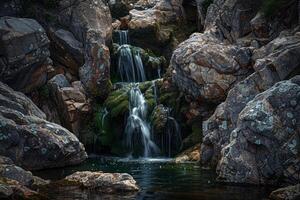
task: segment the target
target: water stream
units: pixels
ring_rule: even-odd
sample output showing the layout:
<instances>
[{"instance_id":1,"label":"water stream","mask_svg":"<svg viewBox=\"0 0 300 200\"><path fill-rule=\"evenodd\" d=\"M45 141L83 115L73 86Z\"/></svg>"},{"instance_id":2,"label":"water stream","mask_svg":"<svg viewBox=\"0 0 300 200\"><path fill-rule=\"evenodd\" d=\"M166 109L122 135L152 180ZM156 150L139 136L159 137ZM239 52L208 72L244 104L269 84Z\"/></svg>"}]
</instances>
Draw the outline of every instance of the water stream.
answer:
<instances>
[{"instance_id":1,"label":"water stream","mask_svg":"<svg viewBox=\"0 0 300 200\"><path fill-rule=\"evenodd\" d=\"M159 154L159 149L156 145L151 139L151 135L150 126L147 121L148 107L144 97L137 84L132 84L129 94L129 108L130 112L125 130L126 138L126 146L130 151L132 153L137 153L141 151L143 152L142 156L145 157L154 156Z\"/></svg>"},{"instance_id":2,"label":"water stream","mask_svg":"<svg viewBox=\"0 0 300 200\"><path fill-rule=\"evenodd\" d=\"M142 60L139 52L138 51L134 51L132 47L129 44L129 42L128 31L121 30L117 32L119 36L119 40L118 43L120 46L118 49L118 53L119 57L118 62L118 69L122 82L142 82L146 81L146 77L144 68Z\"/></svg>"}]
</instances>

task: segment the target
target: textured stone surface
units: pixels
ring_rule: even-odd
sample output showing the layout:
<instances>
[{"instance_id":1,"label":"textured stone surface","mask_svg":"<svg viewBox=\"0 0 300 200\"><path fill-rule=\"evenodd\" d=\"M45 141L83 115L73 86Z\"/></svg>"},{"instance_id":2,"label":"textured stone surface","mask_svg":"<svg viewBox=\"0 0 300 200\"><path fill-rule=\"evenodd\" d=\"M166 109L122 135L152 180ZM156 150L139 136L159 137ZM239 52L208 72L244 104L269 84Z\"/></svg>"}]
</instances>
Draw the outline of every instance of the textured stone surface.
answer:
<instances>
[{"instance_id":1,"label":"textured stone surface","mask_svg":"<svg viewBox=\"0 0 300 200\"><path fill-rule=\"evenodd\" d=\"M240 48L234 45L225 45L209 33L197 33L192 35L189 39L180 44L173 54L170 65L174 69L173 74L173 80L181 90L198 98L210 101L221 102L226 96L228 91L235 83L244 78L251 72L250 66L251 56L251 51L247 48Z\"/></svg>"},{"instance_id":2,"label":"textured stone surface","mask_svg":"<svg viewBox=\"0 0 300 200\"><path fill-rule=\"evenodd\" d=\"M300 95L300 76L297 76L289 81L283 81L276 84L272 87L256 96L253 100L249 102L239 115L236 127L230 134L230 143L222 149L221 158L218 165L217 171L219 181L241 183L262 184L275 184L279 179L289 183L299 183L300 161L299 157L300 153L299 149L300 143L299 133L300 123L299 107Z\"/></svg>"},{"instance_id":3,"label":"textured stone surface","mask_svg":"<svg viewBox=\"0 0 300 200\"><path fill-rule=\"evenodd\" d=\"M0 81L0 155L6 156L10 158L18 165L27 169L39 169L63 166L77 164L83 161L87 156L83 146L73 134L64 128L58 125L45 120L45 114L36 107L31 100L21 93L14 91Z\"/></svg>"},{"instance_id":4,"label":"textured stone surface","mask_svg":"<svg viewBox=\"0 0 300 200\"><path fill-rule=\"evenodd\" d=\"M50 38L51 42L50 49L51 53L51 57L54 62L54 64L59 64L64 66L68 72L78 80L79 75L78 72L79 68L84 64L83 45L83 44L76 39L72 33L66 30L60 29L56 30L50 30L49 33Z\"/></svg>"},{"instance_id":5,"label":"textured stone surface","mask_svg":"<svg viewBox=\"0 0 300 200\"><path fill-rule=\"evenodd\" d=\"M287 78L298 71L299 64L300 44L300 38L297 33L293 36L285 36L277 38L267 45L258 50L255 51L253 57L256 61L254 66L255 72L244 80L234 86L230 91L225 102L219 105L215 112L208 120L203 123L203 133L204 137L202 146L201 157L202 164L209 164L216 165L220 157L220 153L223 147L225 147L229 142L230 134L236 127L239 114L249 101L250 101L258 94L266 90L279 81Z\"/></svg>"},{"instance_id":6,"label":"textured stone surface","mask_svg":"<svg viewBox=\"0 0 300 200\"><path fill-rule=\"evenodd\" d=\"M48 184L49 182L42 179L38 177L32 175L32 173L21 168L13 164L12 160L6 157L0 156L0 198L7 199L44 199L46 198L40 195L35 191L30 188Z\"/></svg>"},{"instance_id":7,"label":"textured stone surface","mask_svg":"<svg viewBox=\"0 0 300 200\"><path fill-rule=\"evenodd\" d=\"M84 122L88 117L91 112L90 100L87 98L86 93L80 81L73 82L72 85L69 84L65 77L61 74L54 76L48 83L48 87L49 86L52 99L55 101L57 109L60 114L60 119L62 122L62 124L76 135L79 136L80 129L84 126Z\"/></svg>"},{"instance_id":8,"label":"textured stone surface","mask_svg":"<svg viewBox=\"0 0 300 200\"><path fill-rule=\"evenodd\" d=\"M83 43L84 47L84 54L85 64L80 68L79 75L81 81L88 92L95 96L105 97L110 89L110 62L109 49L105 46L111 42L112 32L112 18L108 6L106 6L102 0L90 0L84 1L64 0L60 2L60 8L63 8L59 14L59 18L60 23L66 26L72 32L76 39Z\"/></svg>"},{"instance_id":9,"label":"textured stone surface","mask_svg":"<svg viewBox=\"0 0 300 200\"><path fill-rule=\"evenodd\" d=\"M93 172L86 171L82 172L77 172L69 176L67 176L64 180L68 182L76 184L80 187L82 187L86 189L92 189L102 193L108 193L131 192L138 191L139 187L137 186L136 182L131 175L125 173L119 174L121 173L113 173Z\"/></svg>"},{"instance_id":10,"label":"textured stone surface","mask_svg":"<svg viewBox=\"0 0 300 200\"><path fill-rule=\"evenodd\" d=\"M200 160L200 144L198 144L188 149L181 153L177 156L176 155L175 161L176 163L193 162L199 162Z\"/></svg>"},{"instance_id":11,"label":"textured stone surface","mask_svg":"<svg viewBox=\"0 0 300 200\"><path fill-rule=\"evenodd\" d=\"M248 1L246 0L216 0L208 9L205 24L205 28L207 31L210 30L216 34L220 40L227 40L233 43L237 39L244 36L248 34L252 31L250 22L255 16L260 7L261 1L259 0Z\"/></svg>"},{"instance_id":12,"label":"textured stone surface","mask_svg":"<svg viewBox=\"0 0 300 200\"><path fill-rule=\"evenodd\" d=\"M144 48L149 48L160 53L169 44L175 29L170 28L170 25L176 24L184 19L184 15L182 5L182 0L175 0L171 1L165 0L153 0L149 1L141 0L134 5L135 9L130 10L129 14L130 18L129 17L128 27L131 41L134 45L143 47ZM144 40L146 36L147 40ZM147 41L153 41L150 43Z\"/></svg>"},{"instance_id":13,"label":"textured stone surface","mask_svg":"<svg viewBox=\"0 0 300 200\"><path fill-rule=\"evenodd\" d=\"M25 92L29 92L42 85L47 81L47 65L51 64L48 58L51 55L48 49L49 41L45 32L41 25L38 24L35 20L31 19L7 17L1 17L0 20L0 61L0 80L8 84L15 89Z\"/></svg>"}]
</instances>

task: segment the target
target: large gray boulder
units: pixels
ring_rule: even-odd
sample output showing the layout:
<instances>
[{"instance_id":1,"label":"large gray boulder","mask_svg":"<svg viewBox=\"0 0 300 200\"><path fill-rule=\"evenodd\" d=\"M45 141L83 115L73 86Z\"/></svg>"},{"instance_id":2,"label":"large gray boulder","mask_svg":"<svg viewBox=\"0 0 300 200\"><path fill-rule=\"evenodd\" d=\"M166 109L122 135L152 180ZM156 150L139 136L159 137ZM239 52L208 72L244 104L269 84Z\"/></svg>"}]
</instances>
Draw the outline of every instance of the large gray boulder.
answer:
<instances>
[{"instance_id":1,"label":"large gray boulder","mask_svg":"<svg viewBox=\"0 0 300 200\"><path fill-rule=\"evenodd\" d=\"M47 80L47 66L52 63L49 60L50 53L48 49L49 41L45 32L41 25L36 21L32 19L5 17L1 17L0 20L0 70L0 80L6 83L15 89L20 90L27 93L44 84Z\"/></svg>"},{"instance_id":2,"label":"large gray boulder","mask_svg":"<svg viewBox=\"0 0 300 200\"><path fill-rule=\"evenodd\" d=\"M45 120L45 114L36 107L31 100L21 93L14 91L6 85L0 82L0 155L2 155L10 158L18 165L26 169L40 169L56 167L62 167L68 165L78 164L86 159L87 155L83 146L73 134L64 128L58 125Z\"/></svg>"},{"instance_id":3,"label":"large gray boulder","mask_svg":"<svg viewBox=\"0 0 300 200\"><path fill-rule=\"evenodd\" d=\"M300 36L296 33L295 35L285 36L281 36L274 40L272 42L258 50L254 51L253 59L257 59L254 66L255 72L245 79L234 86L229 92L225 102L219 105L213 115L208 120L203 123L203 141L201 154L201 160L203 164L217 165L220 158L220 152L225 146L229 144L230 136L231 132L236 128L240 112L244 109L248 102L252 100L256 95L266 90L278 82L287 78L297 72L300 62L299 58L300 52Z\"/></svg>"},{"instance_id":4,"label":"large gray boulder","mask_svg":"<svg viewBox=\"0 0 300 200\"><path fill-rule=\"evenodd\" d=\"M297 76L290 80L279 82L269 89L259 94L251 101L247 105L239 114L236 128L231 132L229 144L222 149L221 158L219 162L217 170L218 176L218 180L226 182L260 184L276 184L279 180L290 183L298 183L300 179L298 175L300 172L300 158L299 160L300 150L299 148L300 144L299 136L300 128L300 108L299 104L300 100L300 76Z\"/></svg>"}]
</instances>

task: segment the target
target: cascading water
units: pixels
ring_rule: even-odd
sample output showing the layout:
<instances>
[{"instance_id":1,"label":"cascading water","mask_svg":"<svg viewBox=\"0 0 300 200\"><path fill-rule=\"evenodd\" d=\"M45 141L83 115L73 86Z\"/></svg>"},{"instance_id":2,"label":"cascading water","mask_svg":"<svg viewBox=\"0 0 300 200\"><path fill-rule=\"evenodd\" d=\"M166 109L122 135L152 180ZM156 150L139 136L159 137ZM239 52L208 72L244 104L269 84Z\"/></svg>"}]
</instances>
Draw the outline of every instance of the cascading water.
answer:
<instances>
[{"instance_id":1,"label":"cascading water","mask_svg":"<svg viewBox=\"0 0 300 200\"><path fill-rule=\"evenodd\" d=\"M133 153L137 151L143 151L143 157L147 157L155 155L159 153L159 149L156 145L151 139L151 135L149 123L147 123L147 104L144 97L137 84L133 84L129 92L129 109L130 111L125 131L126 137L125 143L127 147Z\"/></svg>"},{"instance_id":2,"label":"cascading water","mask_svg":"<svg viewBox=\"0 0 300 200\"><path fill-rule=\"evenodd\" d=\"M152 82L152 86L154 98L155 103L156 107L158 103L158 98L157 89L156 82L154 79Z\"/></svg>"},{"instance_id":3,"label":"cascading water","mask_svg":"<svg viewBox=\"0 0 300 200\"><path fill-rule=\"evenodd\" d=\"M158 155L161 151L152 139L153 137L150 124L147 120L147 103L139 87L138 82L146 82L146 77L142 59L139 51L132 48L129 44L128 31L123 31L123 30L118 32L119 39L118 58L118 69L122 82L129 82L134 84L130 84L129 95L129 115L126 122L125 135L125 145L130 153L135 156L149 157ZM160 146L163 151L167 156L171 157L173 145L181 145L182 141L179 126L175 119L169 116L168 121L163 140ZM152 81L152 86L155 103L157 106L158 102L158 94L156 80ZM161 68L158 66L158 76L161 77Z\"/></svg>"},{"instance_id":4,"label":"cascading water","mask_svg":"<svg viewBox=\"0 0 300 200\"><path fill-rule=\"evenodd\" d=\"M129 42L128 31L126 30L118 30L117 32L119 36L119 45L122 45L129 44Z\"/></svg>"},{"instance_id":5,"label":"cascading water","mask_svg":"<svg viewBox=\"0 0 300 200\"><path fill-rule=\"evenodd\" d=\"M174 147L179 147L179 150L181 150L182 146L182 138L180 128L178 123L175 118L169 116L168 118L167 127L167 138L166 140L168 141L166 149L169 151L167 151L168 157L171 157L172 153L172 145L176 146Z\"/></svg>"},{"instance_id":6,"label":"cascading water","mask_svg":"<svg viewBox=\"0 0 300 200\"><path fill-rule=\"evenodd\" d=\"M109 113L107 110L107 108L105 108L101 110L101 125L103 130L105 126L105 122L107 117Z\"/></svg>"},{"instance_id":7,"label":"cascading water","mask_svg":"<svg viewBox=\"0 0 300 200\"><path fill-rule=\"evenodd\" d=\"M137 51L132 50L132 48L129 44L128 31L127 31L121 30L123 31L118 31L119 39L119 43L120 47L118 49L118 53L119 57L118 62L118 68L119 72L122 82L142 82L146 81L146 77L144 68L142 60L139 52Z\"/></svg>"}]
</instances>

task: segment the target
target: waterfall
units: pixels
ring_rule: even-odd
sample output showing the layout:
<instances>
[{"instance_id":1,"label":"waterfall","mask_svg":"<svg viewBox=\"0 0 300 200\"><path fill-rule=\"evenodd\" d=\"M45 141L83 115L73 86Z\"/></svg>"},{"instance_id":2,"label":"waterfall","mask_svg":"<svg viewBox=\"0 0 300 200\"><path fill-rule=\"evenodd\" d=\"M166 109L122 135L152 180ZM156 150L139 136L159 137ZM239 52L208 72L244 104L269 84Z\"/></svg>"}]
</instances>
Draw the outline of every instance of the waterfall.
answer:
<instances>
[{"instance_id":1,"label":"waterfall","mask_svg":"<svg viewBox=\"0 0 300 200\"><path fill-rule=\"evenodd\" d=\"M128 45L123 45L119 47L118 52L119 56L118 63L118 68L121 78L122 82L136 82L136 75L133 58L130 46Z\"/></svg>"},{"instance_id":2,"label":"waterfall","mask_svg":"<svg viewBox=\"0 0 300 200\"><path fill-rule=\"evenodd\" d=\"M105 126L105 122L107 115L108 117L109 111L108 113L106 106L105 108L101 110L101 126L103 130Z\"/></svg>"},{"instance_id":3,"label":"waterfall","mask_svg":"<svg viewBox=\"0 0 300 200\"><path fill-rule=\"evenodd\" d=\"M119 38L119 45L122 45L129 44L129 42L128 31L126 30L119 30L117 31Z\"/></svg>"},{"instance_id":4,"label":"waterfall","mask_svg":"<svg viewBox=\"0 0 300 200\"><path fill-rule=\"evenodd\" d=\"M143 63L139 52L137 52L139 51L135 52L134 57L135 64L137 71L137 81L138 79L141 83L142 82L146 81L146 79Z\"/></svg>"},{"instance_id":5,"label":"waterfall","mask_svg":"<svg viewBox=\"0 0 300 200\"><path fill-rule=\"evenodd\" d=\"M157 70L158 78L161 79L161 67L159 66Z\"/></svg>"},{"instance_id":6,"label":"waterfall","mask_svg":"<svg viewBox=\"0 0 300 200\"><path fill-rule=\"evenodd\" d=\"M155 155L159 153L159 149L156 145L151 139L150 128L149 123L147 123L147 104L144 97L137 84L133 84L129 92L129 111L130 111L125 130L126 137L125 140L126 147L132 152L141 150L143 153L143 157L147 157Z\"/></svg>"},{"instance_id":7,"label":"waterfall","mask_svg":"<svg viewBox=\"0 0 300 200\"><path fill-rule=\"evenodd\" d=\"M165 133L161 135L161 139L160 146L162 151L166 156L171 157L172 155L172 149L176 149L177 146L177 150L181 150L182 146L182 140L181 131L178 123L175 118L169 116L167 120L167 124L165 129Z\"/></svg>"},{"instance_id":8,"label":"waterfall","mask_svg":"<svg viewBox=\"0 0 300 200\"><path fill-rule=\"evenodd\" d=\"M152 86L154 98L155 104L157 107L158 103L158 98L157 89L156 82L154 79L152 82Z\"/></svg>"},{"instance_id":9,"label":"waterfall","mask_svg":"<svg viewBox=\"0 0 300 200\"><path fill-rule=\"evenodd\" d=\"M146 77L144 68L141 56L140 57L140 52L136 50L133 50L131 46L129 44L128 31L121 30L117 31L117 32L119 36L119 44L120 46L117 51L118 51L118 69L122 82L142 82L146 81Z\"/></svg>"}]
</instances>

